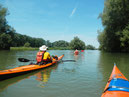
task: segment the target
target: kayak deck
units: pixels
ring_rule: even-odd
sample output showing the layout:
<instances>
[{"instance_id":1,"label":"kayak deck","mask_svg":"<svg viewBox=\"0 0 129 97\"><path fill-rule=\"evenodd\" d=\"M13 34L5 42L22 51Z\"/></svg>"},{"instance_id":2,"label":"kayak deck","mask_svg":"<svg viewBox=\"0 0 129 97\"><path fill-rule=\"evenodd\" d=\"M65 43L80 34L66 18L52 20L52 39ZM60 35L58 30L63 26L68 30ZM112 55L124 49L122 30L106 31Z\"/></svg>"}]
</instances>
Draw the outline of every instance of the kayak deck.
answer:
<instances>
[{"instance_id":1,"label":"kayak deck","mask_svg":"<svg viewBox=\"0 0 129 97\"><path fill-rule=\"evenodd\" d=\"M129 82L127 78L123 75L117 67L118 66L114 65L112 72L108 81L105 87L104 92L103 92L101 97L129 97Z\"/></svg>"},{"instance_id":2,"label":"kayak deck","mask_svg":"<svg viewBox=\"0 0 129 97\"><path fill-rule=\"evenodd\" d=\"M53 59L53 62L51 63L40 65L32 64L24 66L13 68L14 69L2 70L0 72L0 81L3 80L13 77L23 74L27 74L26 73L41 69L51 66L56 63L63 58L64 55L63 55L59 57L58 56L58 60Z\"/></svg>"}]
</instances>

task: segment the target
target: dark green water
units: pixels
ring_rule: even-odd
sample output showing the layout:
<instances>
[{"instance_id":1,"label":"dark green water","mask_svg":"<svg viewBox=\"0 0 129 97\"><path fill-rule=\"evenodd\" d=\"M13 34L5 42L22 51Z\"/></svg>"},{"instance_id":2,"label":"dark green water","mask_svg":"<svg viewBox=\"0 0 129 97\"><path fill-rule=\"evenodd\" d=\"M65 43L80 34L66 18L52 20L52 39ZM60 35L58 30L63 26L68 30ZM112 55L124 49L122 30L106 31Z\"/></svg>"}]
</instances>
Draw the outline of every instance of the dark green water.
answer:
<instances>
[{"instance_id":1,"label":"dark green water","mask_svg":"<svg viewBox=\"0 0 129 97\"><path fill-rule=\"evenodd\" d=\"M64 58L62 59L67 60L74 59L77 61L75 62L61 62L51 67L45 69L30 73L20 76L6 80L0 82L0 97L100 97L103 90L111 73L113 66L114 62L116 63L118 67L125 76L129 79L129 54L124 53L107 53L98 51L86 50L84 51L86 52L81 52L78 56L74 56L73 51L67 50L51 50L49 51L51 55L56 55L61 56L59 55L65 54ZM35 59L35 56L37 51L0 51L0 70L8 69L20 66L30 64L28 63L24 63L18 62L17 58L22 57L30 59Z\"/></svg>"}]
</instances>

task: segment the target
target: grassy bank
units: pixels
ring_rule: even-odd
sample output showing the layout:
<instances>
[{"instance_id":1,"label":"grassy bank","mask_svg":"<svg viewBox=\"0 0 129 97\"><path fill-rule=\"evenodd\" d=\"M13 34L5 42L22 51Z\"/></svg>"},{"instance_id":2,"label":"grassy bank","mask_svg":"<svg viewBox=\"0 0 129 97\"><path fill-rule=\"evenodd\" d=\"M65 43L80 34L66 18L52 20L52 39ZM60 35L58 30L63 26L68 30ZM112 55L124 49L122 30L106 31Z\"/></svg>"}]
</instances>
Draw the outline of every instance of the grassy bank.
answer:
<instances>
[{"instance_id":1,"label":"grassy bank","mask_svg":"<svg viewBox=\"0 0 129 97\"><path fill-rule=\"evenodd\" d=\"M39 48L26 47L11 47L10 50L39 50ZM51 47L49 48L47 49L49 50L70 50L70 47Z\"/></svg>"},{"instance_id":2,"label":"grassy bank","mask_svg":"<svg viewBox=\"0 0 129 97\"><path fill-rule=\"evenodd\" d=\"M11 47L10 50L38 50L39 48L26 47Z\"/></svg>"}]
</instances>

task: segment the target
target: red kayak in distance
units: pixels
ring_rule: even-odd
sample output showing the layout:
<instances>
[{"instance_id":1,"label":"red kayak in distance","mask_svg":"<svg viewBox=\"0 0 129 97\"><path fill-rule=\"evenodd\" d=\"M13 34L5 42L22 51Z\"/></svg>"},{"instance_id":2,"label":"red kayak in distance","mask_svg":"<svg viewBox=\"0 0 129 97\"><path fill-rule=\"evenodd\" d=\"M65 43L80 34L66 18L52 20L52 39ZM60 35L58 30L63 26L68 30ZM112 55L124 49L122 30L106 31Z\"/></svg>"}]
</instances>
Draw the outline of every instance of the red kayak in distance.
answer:
<instances>
[{"instance_id":1,"label":"red kayak in distance","mask_svg":"<svg viewBox=\"0 0 129 97\"><path fill-rule=\"evenodd\" d=\"M81 50L81 52L84 52L84 50Z\"/></svg>"}]
</instances>

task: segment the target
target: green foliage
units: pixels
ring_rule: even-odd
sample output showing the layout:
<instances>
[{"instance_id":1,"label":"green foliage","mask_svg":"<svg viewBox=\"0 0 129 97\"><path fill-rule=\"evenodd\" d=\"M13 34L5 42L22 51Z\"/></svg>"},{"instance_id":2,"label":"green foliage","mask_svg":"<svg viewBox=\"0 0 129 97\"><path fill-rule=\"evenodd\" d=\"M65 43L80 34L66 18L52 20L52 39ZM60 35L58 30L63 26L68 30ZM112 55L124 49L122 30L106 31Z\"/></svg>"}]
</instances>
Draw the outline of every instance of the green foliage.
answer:
<instances>
[{"instance_id":1,"label":"green foliage","mask_svg":"<svg viewBox=\"0 0 129 97\"><path fill-rule=\"evenodd\" d=\"M121 43L122 52L127 52L128 51L129 53L129 24L121 33L120 41Z\"/></svg>"},{"instance_id":2,"label":"green foliage","mask_svg":"<svg viewBox=\"0 0 129 97\"><path fill-rule=\"evenodd\" d=\"M24 47L30 47L30 43L28 42L27 41L24 45Z\"/></svg>"},{"instance_id":3,"label":"green foliage","mask_svg":"<svg viewBox=\"0 0 129 97\"><path fill-rule=\"evenodd\" d=\"M38 50L39 48L26 47L10 47L10 50Z\"/></svg>"},{"instance_id":4,"label":"green foliage","mask_svg":"<svg viewBox=\"0 0 129 97\"><path fill-rule=\"evenodd\" d=\"M6 17L7 13L7 9L3 7L2 6L1 4L0 7L0 33L7 33L7 31L6 30L8 26L7 25Z\"/></svg>"},{"instance_id":5,"label":"green foliage","mask_svg":"<svg viewBox=\"0 0 129 97\"><path fill-rule=\"evenodd\" d=\"M98 31L98 41L100 44L100 45L99 49L102 50L106 50L106 45L105 47L106 42L105 38L106 40L106 37L105 32L102 32Z\"/></svg>"},{"instance_id":6,"label":"green foliage","mask_svg":"<svg viewBox=\"0 0 129 97\"><path fill-rule=\"evenodd\" d=\"M96 48L95 47L91 45L87 45L86 48L86 49L91 50L96 50Z\"/></svg>"},{"instance_id":7,"label":"green foliage","mask_svg":"<svg viewBox=\"0 0 129 97\"><path fill-rule=\"evenodd\" d=\"M80 50L84 50L86 46L85 47L85 43L76 36L76 38L75 36L73 40L71 40L70 45L71 49L75 50L76 49Z\"/></svg>"},{"instance_id":8,"label":"green foliage","mask_svg":"<svg viewBox=\"0 0 129 97\"><path fill-rule=\"evenodd\" d=\"M52 43L48 40L47 39L46 44L48 47L52 47Z\"/></svg>"},{"instance_id":9,"label":"green foliage","mask_svg":"<svg viewBox=\"0 0 129 97\"><path fill-rule=\"evenodd\" d=\"M128 26L129 24L129 0L105 0L103 13L100 14L100 18L102 19L102 23L104 27L104 29L100 34L99 32L98 39L98 40L100 44L100 48L105 51L116 52L129 52L129 43L127 42L129 37L127 37L129 32Z\"/></svg>"},{"instance_id":10,"label":"green foliage","mask_svg":"<svg viewBox=\"0 0 129 97\"><path fill-rule=\"evenodd\" d=\"M56 41L52 43L52 46L55 47L68 47L69 45L69 43L63 40L58 40L60 41Z\"/></svg>"},{"instance_id":11,"label":"green foliage","mask_svg":"<svg viewBox=\"0 0 129 97\"><path fill-rule=\"evenodd\" d=\"M71 50L71 48L69 47L51 47L47 49L51 50Z\"/></svg>"},{"instance_id":12,"label":"green foliage","mask_svg":"<svg viewBox=\"0 0 129 97\"><path fill-rule=\"evenodd\" d=\"M7 44L11 44L11 42L12 40L10 35L8 34L3 33L1 34L0 35L0 49L9 49L10 47L11 46Z\"/></svg>"}]
</instances>

